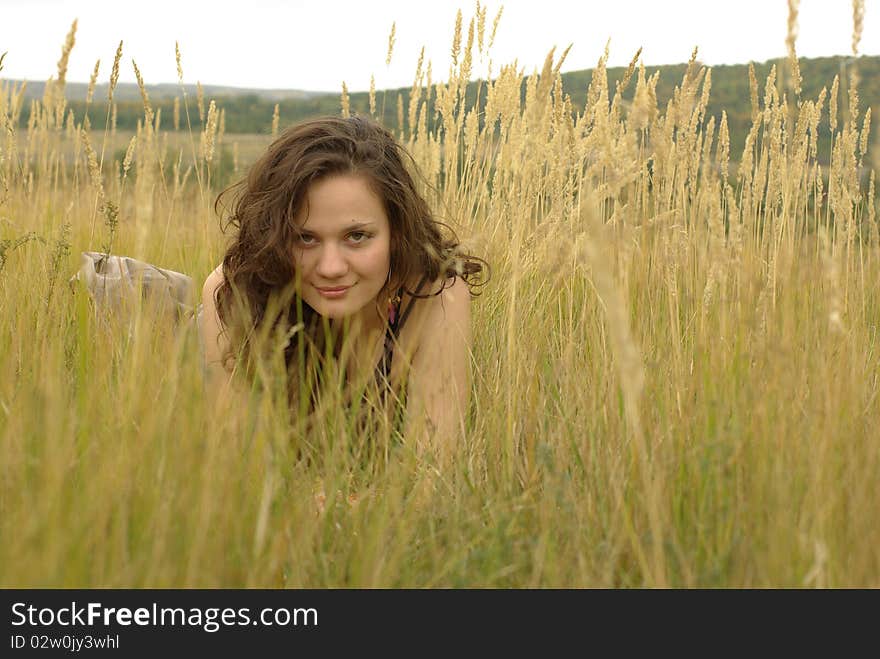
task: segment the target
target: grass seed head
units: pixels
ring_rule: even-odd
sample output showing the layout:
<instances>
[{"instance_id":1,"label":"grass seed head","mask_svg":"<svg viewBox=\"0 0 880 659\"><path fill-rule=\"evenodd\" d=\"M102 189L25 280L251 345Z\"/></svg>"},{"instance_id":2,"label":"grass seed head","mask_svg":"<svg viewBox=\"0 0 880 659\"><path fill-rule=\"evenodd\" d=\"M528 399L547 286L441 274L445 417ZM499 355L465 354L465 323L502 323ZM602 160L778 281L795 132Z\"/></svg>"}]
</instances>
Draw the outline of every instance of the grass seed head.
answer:
<instances>
[{"instance_id":1,"label":"grass seed head","mask_svg":"<svg viewBox=\"0 0 880 659\"><path fill-rule=\"evenodd\" d=\"M57 83L60 88L63 88L65 84L69 58L71 52L75 44L75 38L78 21L75 19L72 23L62 48L62 53L57 65L58 76Z\"/></svg>"},{"instance_id":2,"label":"grass seed head","mask_svg":"<svg viewBox=\"0 0 880 659\"><path fill-rule=\"evenodd\" d=\"M204 124L204 92L200 81L197 81L197 104L200 122Z\"/></svg>"},{"instance_id":3,"label":"grass seed head","mask_svg":"<svg viewBox=\"0 0 880 659\"><path fill-rule=\"evenodd\" d=\"M99 58L96 63L88 85L86 103L90 104L92 100L97 80L99 74L100 62Z\"/></svg>"},{"instance_id":4,"label":"grass seed head","mask_svg":"<svg viewBox=\"0 0 880 659\"><path fill-rule=\"evenodd\" d=\"M798 32L798 10L800 0L788 0L788 27L786 40L786 44L788 52L788 59L790 67L790 84L796 95L800 96L801 90L801 77L795 45Z\"/></svg>"},{"instance_id":5,"label":"grass seed head","mask_svg":"<svg viewBox=\"0 0 880 659\"><path fill-rule=\"evenodd\" d=\"M181 59L181 55L178 42L175 40L175 53L176 65L179 83L182 85L183 83L183 75Z\"/></svg>"},{"instance_id":6,"label":"grass seed head","mask_svg":"<svg viewBox=\"0 0 880 659\"><path fill-rule=\"evenodd\" d=\"M852 0L853 16L852 50L853 57L858 56L858 50L862 35L865 9L864 0Z\"/></svg>"},{"instance_id":7,"label":"grass seed head","mask_svg":"<svg viewBox=\"0 0 880 659\"><path fill-rule=\"evenodd\" d=\"M396 39L396 21L392 23L390 32L388 38L388 43L386 57L386 66L390 66L390 64Z\"/></svg>"},{"instance_id":8,"label":"grass seed head","mask_svg":"<svg viewBox=\"0 0 880 659\"><path fill-rule=\"evenodd\" d=\"M350 116L350 99L346 83L342 80L341 107L341 111L342 117L347 118Z\"/></svg>"},{"instance_id":9,"label":"grass seed head","mask_svg":"<svg viewBox=\"0 0 880 659\"><path fill-rule=\"evenodd\" d=\"M835 75L832 85L829 102L829 114L830 112L829 121L830 129L832 134L836 131L837 125L838 100L839 76Z\"/></svg>"},{"instance_id":10,"label":"grass seed head","mask_svg":"<svg viewBox=\"0 0 880 659\"><path fill-rule=\"evenodd\" d=\"M118 82L119 74L119 70L123 47L123 41L120 40L115 55L108 88L108 101L112 101L113 97L113 93Z\"/></svg>"}]
</instances>

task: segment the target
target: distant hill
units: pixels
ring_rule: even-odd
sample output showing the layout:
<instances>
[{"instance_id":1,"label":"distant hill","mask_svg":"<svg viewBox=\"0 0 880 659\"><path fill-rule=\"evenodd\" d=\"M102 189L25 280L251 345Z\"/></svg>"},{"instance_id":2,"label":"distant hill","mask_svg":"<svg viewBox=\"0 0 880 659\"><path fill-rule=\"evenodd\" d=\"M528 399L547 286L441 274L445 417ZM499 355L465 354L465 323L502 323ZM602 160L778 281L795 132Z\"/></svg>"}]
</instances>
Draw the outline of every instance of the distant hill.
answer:
<instances>
[{"instance_id":1,"label":"distant hill","mask_svg":"<svg viewBox=\"0 0 880 659\"><path fill-rule=\"evenodd\" d=\"M848 103L846 95L850 67L854 64L858 67L860 81L858 89L860 113L861 118L868 107L872 107L872 116L876 119L880 106L880 56L864 56L857 59L846 57L799 59L802 82L801 99L816 100L824 86L830 92L835 75L840 76L839 109ZM723 110L727 113L731 142L731 158L738 160L751 123L751 112L748 64L712 66L710 97L705 117L716 116L716 130ZM680 84L688 65L679 64L659 67L646 67L646 75L650 76L659 70L660 75L657 87L658 108L663 112L675 88ZM794 106L794 99L783 81L788 79L788 65L785 59L754 64L762 107L766 80L773 65L777 66L777 85L787 93L789 105ZM574 106L582 110L592 72L586 70L563 74L563 89L571 95ZM829 101L826 97L820 128L820 161L826 161L828 145L822 145L822 139L827 137L830 131L828 124ZM623 78L626 68L608 69L609 86L614 89L614 81ZM634 79L624 96L631 100L635 87Z\"/></svg>"},{"instance_id":2,"label":"distant hill","mask_svg":"<svg viewBox=\"0 0 880 659\"><path fill-rule=\"evenodd\" d=\"M254 89L212 85L203 85L203 92L207 98L233 98L237 96L254 95L272 103L289 100L306 99L327 94L323 92L312 92L300 90L280 89ZM176 83L164 83L145 86L151 100L171 99L181 94L181 86ZM136 83L119 83L114 91L114 98L118 101L141 101L141 93ZM85 101L88 87L87 83L67 82L66 87L66 96L71 102ZM45 87L45 81L28 81L25 91L25 98L42 98ZM107 98L108 83L96 84L94 99ZM195 98L197 91L196 85L186 84L185 88L188 96ZM15 85L21 84L22 80L14 80Z\"/></svg>"},{"instance_id":3,"label":"distant hill","mask_svg":"<svg viewBox=\"0 0 880 659\"><path fill-rule=\"evenodd\" d=\"M340 113L340 94L297 90L264 90L205 85L203 89L206 101L213 98L225 112L226 133L266 133L270 131L275 103L279 104L282 127L312 116ZM860 75L859 97L862 114L870 106L875 119L880 111L880 57L863 56L855 60L845 57L801 59L800 66L803 82L802 99L815 99L823 86L829 89L836 74L841 76L840 108L847 102L844 95L847 67L856 62ZM748 64L712 66L712 85L707 114L720 120L722 109L727 112L731 138L731 156L737 160L751 122ZM118 129L133 129L143 118L139 89L133 84L120 84L114 92L118 107ZM680 85L687 64L646 67L647 76L660 72L657 90L658 106L663 112L675 86ZM147 86L153 106L162 108L162 127L171 129L173 98L180 95L180 87L174 83ZM592 73L589 69L563 73L563 89L571 98L575 109L582 110ZM408 106L409 88L376 91L378 107L384 108L383 120L386 125L397 127L397 96L401 97L404 107ZM67 97L78 121L82 115L87 84L67 83ZM772 65L776 63L781 78L788 75L785 59L755 64L761 99L765 81ZM107 85L98 85L91 113L92 121L106 115ZM353 112L369 113L368 93L351 93L350 101ZM625 73L625 67L608 68L609 85L612 90ZM44 83L28 82L27 96L41 97ZM187 91L190 116L195 112L196 87L189 84ZM468 85L468 104L474 103L478 82ZM631 100L635 85L634 79L624 96ZM826 100L823 122L827 134L828 104ZM26 108L20 118L21 126L27 125ZM820 143L820 159L824 160L823 151ZM485 101L485 89L480 100Z\"/></svg>"}]
</instances>

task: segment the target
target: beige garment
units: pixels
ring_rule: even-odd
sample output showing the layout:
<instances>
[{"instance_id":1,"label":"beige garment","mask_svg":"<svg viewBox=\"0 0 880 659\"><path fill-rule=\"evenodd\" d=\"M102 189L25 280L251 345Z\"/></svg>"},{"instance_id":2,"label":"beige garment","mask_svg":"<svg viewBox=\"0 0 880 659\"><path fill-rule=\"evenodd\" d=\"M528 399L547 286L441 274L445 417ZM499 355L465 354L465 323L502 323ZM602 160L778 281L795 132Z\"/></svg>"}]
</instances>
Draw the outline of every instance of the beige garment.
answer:
<instances>
[{"instance_id":1,"label":"beige garment","mask_svg":"<svg viewBox=\"0 0 880 659\"><path fill-rule=\"evenodd\" d=\"M151 308L155 308L160 317L167 317L174 324L192 320L199 310L194 308L195 296L195 286L192 278L181 273L159 267L130 257L110 255L94 252L82 252L79 271L70 280L70 284L82 283L95 303L96 310L123 315L138 307L139 299Z\"/></svg>"}]
</instances>

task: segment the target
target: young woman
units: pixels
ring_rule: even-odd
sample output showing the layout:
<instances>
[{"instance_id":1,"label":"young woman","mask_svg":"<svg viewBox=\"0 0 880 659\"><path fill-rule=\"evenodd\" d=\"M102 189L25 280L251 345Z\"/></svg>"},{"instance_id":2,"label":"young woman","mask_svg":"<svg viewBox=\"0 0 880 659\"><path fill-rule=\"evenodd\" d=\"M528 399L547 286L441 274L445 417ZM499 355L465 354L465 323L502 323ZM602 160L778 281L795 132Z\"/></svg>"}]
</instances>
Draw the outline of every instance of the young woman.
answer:
<instances>
[{"instance_id":1,"label":"young woman","mask_svg":"<svg viewBox=\"0 0 880 659\"><path fill-rule=\"evenodd\" d=\"M470 382L469 363L472 340L470 300L484 261L463 252L454 238L444 237L424 198L419 194L407 166L415 164L390 133L373 121L362 117L330 118L308 121L285 130L254 165L246 179L223 192L216 202L218 211L226 210L236 233L222 261L204 283L201 328L211 378L226 379L236 363L252 363L262 351L257 336L283 337L290 401L295 409L297 396L310 381L307 374L326 371L328 358L341 366L351 391L361 391L364 383L374 378L384 398L405 406L403 440L445 445L460 437L469 404ZM407 437L407 428L426 427L426 437ZM306 408L312 413L318 403L313 394Z\"/></svg>"}]
</instances>

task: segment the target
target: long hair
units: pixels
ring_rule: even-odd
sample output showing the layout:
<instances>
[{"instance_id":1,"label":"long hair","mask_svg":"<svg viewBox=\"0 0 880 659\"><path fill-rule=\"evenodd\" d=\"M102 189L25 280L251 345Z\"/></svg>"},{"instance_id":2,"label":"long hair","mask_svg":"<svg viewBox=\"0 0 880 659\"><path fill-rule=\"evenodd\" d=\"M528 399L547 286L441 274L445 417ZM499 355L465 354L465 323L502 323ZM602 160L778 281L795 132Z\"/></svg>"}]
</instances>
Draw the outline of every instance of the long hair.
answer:
<instances>
[{"instance_id":1,"label":"long hair","mask_svg":"<svg viewBox=\"0 0 880 659\"><path fill-rule=\"evenodd\" d=\"M248 366L261 356L258 337L287 336L284 354L290 403L311 368L320 376L328 326L296 291L297 272L293 256L298 230L294 219L305 203L309 186L322 178L342 174L363 176L383 203L389 220L391 275L385 290L395 291L418 275L432 282L460 277L467 283L471 296L476 297L474 287L487 283L476 279L489 266L483 259L464 253L451 228L436 220L427 202L418 192L407 164L418 174L414 160L387 130L371 119L355 116L348 118L328 117L302 122L283 131L251 168L247 177L221 192L214 205L218 215L228 211L228 222L236 231L222 262L224 281L215 294L217 311L229 338L229 349L223 360L228 365L241 357ZM426 295L404 289L416 298L440 294L442 289ZM450 236L444 236L439 227L449 228ZM339 343L332 352L338 357ZM314 397L308 408L314 409Z\"/></svg>"}]
</instances>

